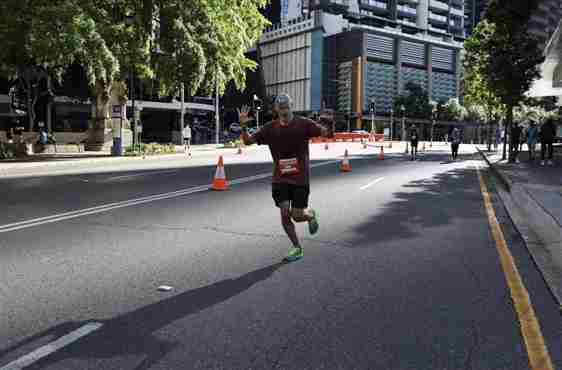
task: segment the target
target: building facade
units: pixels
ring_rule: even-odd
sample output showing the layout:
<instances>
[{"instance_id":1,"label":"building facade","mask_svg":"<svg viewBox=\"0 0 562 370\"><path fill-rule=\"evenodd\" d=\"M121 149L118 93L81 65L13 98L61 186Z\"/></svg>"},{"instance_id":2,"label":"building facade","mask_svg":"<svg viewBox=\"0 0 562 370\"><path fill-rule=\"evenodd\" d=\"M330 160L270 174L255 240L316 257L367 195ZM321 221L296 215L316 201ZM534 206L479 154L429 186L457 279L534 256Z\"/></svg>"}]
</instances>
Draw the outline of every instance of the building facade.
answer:
<instances>
[{"instance_id":1,"label":"building facade","mask_svg":"<svg viewBox=\"0 0 562 370\"><path fill-rule=\"evenodd\" d=\"M544 48L554 33L562 16L561 7L562 5L560 0L540 0L538 9L531 17L528 30L530 34L538 38L542 48Z\"/></svg>"},{"instance_id":2,"label":"building facade","mask_svg":"<svg viewBox=\"0 0 562 370\"><path fill-rule=\"evenodd\" d=\"M361 129L369 120L369 104L374 101L377 114L389 115L396 97L403 93L407 82L416 82L426 90L431 100L440 101L458 97L460 88L460 54L464 37L464 5L461 0L446 2L431 0L406 1L398 0L381 1L375 0L341 0L337 1L313 0L306 4L308 12L302 12L299 17L287 19L285 24L275 25L262 36L259 46L266 91L269 96L285 92L293 97L296 111L307 114L317 112L324 107L352 117L354 126Z\"/></svg>"}]
</instances>

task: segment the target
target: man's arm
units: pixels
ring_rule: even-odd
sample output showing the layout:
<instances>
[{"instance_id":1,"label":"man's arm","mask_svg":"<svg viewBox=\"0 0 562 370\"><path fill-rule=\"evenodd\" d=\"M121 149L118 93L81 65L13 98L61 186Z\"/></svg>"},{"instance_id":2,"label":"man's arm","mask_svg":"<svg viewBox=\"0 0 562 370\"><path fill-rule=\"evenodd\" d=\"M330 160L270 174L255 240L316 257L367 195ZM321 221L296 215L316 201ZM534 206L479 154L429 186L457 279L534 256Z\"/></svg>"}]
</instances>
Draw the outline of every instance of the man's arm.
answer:
<instances>
[{"instance_id":1,"label":"man's arm","mask_svg":"<svg viewBox=\"0 0 562 370\"><path fill-rule=\"evenodd\" d=\"M247 131L247 124L251 119L248 117L249 107L243 105L242 110L238 109L239 119L240 124L242 131L241 138L245 146L246 145L251 145L257 142L256 137L255 139L254 135L250 135Z\"/></svg>"},{"instance_id":2,"label":"man's arm","mask_svg":"<svg viewBox=\"0 0 562 370\"><path fill-rule=\"evenodd\" d=\"M320 136L326 138L333 138L334 130L334 125L333 121L326 119L321 118L319 122L319 123L312 121L314 126L318 129L313 129L312 136L312 137L316 137Z\"/></svg>"}]
</instances>

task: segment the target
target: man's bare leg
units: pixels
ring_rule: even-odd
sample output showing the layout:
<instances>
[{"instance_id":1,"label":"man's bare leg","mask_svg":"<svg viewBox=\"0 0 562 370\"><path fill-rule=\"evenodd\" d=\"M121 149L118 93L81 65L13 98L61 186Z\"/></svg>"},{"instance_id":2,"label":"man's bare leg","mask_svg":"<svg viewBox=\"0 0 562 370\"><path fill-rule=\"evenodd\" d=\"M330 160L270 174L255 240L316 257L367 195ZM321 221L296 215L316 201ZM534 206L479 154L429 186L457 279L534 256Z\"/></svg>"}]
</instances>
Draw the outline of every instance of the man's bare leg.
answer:
<instances>
[{"instance_id":1,"label":"man's bare leg","mask_svg":"<svg viewBox=\"0 0 562 370\"><path fill-rule=\"evenodd\" d=\"M292 219L296 222L308 222L312 220L313 218L311 210L309 208L305 209L303 209L293 208L291 211L291 215Z\"/></svg>"},{"instance_id":2,"label":"man's bare leg","mask_svg":"<svg viewBox=\"0 0 562 370\"><path fill-rule=\"evenodd\" d=\"M280 209L281 213L282 224L285 231L291 241L296 248L301 248L300 243L296 231L295 226L291 218L291 212L288 204L282 204Z\"/></svg>"}]
</instances>

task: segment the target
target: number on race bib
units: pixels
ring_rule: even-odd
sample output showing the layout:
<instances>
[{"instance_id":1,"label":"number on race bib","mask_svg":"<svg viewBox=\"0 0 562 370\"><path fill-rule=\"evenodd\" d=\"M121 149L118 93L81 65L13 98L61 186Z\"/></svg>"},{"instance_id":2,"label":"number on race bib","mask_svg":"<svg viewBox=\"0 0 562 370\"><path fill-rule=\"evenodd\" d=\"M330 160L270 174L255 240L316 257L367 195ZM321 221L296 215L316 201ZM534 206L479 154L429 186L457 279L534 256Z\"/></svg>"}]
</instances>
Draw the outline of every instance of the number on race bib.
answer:
<instances>
[{"instance_id":1,"label":"number on race bib","mask_svg":"<svg viewBox=\"0 0 562 370\"><path fill-rule=\"evenodd\" d=\"M279 162L279 170L281 175L292 175L300 173L299 168L299 163L297 158L290 158L288 159L280 159Z\"/></svg>"}]
</instances>

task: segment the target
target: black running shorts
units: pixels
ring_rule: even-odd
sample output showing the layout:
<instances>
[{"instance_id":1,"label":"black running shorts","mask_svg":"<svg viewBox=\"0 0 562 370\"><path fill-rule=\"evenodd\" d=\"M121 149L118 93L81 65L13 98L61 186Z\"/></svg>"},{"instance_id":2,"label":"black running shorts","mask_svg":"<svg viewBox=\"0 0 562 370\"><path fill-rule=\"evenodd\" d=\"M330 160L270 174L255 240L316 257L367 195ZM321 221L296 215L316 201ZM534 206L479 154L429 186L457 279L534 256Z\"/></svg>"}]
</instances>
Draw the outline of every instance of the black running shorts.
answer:
<instances>
[{"instance_id":1,"label":"black running shorts","mask_svg":"<svg viewBox=\"0 0 562 370\"><path fill-rule=\"evenodd\" d=\"M416 149L418 145L418 141L417 139L415 140L411 140L411 145L412 147L416 147Z\"/></svg>"},{"instance_id":2,"label":"black running shorts","mask_svg":"<svg viewBox=\"0 0 562 370\"><path fill-rule=\"evenodd\" d=\"M281 183L272 183L272 196L274 200L277 207L280 207L281 203L286 202L290 202L291 208L304 209L308 207L308 201L310 190L310 185L304 185L306 186Z\"/></svg>"}]
</instances>

